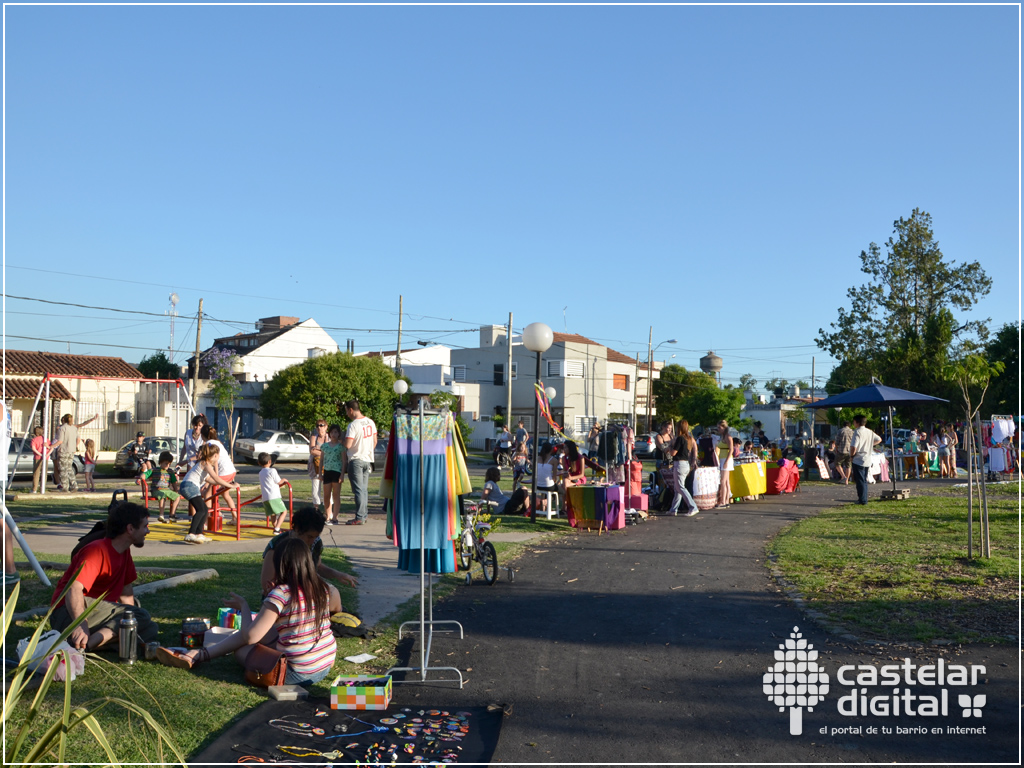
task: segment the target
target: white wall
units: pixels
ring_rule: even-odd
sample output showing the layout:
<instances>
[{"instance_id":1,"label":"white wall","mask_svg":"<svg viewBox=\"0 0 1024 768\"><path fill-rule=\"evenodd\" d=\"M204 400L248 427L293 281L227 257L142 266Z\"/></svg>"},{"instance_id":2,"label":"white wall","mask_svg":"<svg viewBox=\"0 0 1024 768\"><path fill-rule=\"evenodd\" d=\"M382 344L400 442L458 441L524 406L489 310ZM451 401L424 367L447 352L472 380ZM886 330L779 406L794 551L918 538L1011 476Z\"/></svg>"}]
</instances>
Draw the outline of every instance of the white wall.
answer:
<instances>
[{"instance_id":1,"label":"white wall","mask_svg":"<svg viewBox=\"0 0 1024 768\"><path fill-rule=\"evenodd\" d=\"M290 328L284 333L241 357L243 368L248 380L252 380L255 375L260 382L269 381L280 370L305 361L309 356L309 348L323 348L329 353L339 352L339 347L332 337L313 320L309 319Z\"/></svg>"}]
</instances>

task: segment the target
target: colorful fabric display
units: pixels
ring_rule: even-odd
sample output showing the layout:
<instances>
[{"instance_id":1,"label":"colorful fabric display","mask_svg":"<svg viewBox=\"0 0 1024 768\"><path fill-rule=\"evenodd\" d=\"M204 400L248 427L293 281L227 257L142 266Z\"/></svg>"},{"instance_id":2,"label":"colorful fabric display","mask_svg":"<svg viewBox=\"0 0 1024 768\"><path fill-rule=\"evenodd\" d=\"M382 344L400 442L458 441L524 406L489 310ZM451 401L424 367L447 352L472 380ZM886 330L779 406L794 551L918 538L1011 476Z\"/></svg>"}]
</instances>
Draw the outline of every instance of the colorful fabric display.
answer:
<instances>
[{"instance_id":1,"label":"colorful fabric display","mask_svg":"<svg viewBox=\"0 0 1024 768\"><path fill-rule=\"evenodd\" d=\"M423 455L420 459L420 415L413 413L399 413L393 420L380 496L393 499L393 541L399 549L398 567L415 574L420 571L421 519L423 531L424 566L429 573L451 573L456 571L455 544L461 533L461 521L458 511L458 497L471 491L471 485L462 441L451 413L425 414L422 419ZM422 519L420 484L421 463L423 468Z\"/></svg>"}]
</instances>

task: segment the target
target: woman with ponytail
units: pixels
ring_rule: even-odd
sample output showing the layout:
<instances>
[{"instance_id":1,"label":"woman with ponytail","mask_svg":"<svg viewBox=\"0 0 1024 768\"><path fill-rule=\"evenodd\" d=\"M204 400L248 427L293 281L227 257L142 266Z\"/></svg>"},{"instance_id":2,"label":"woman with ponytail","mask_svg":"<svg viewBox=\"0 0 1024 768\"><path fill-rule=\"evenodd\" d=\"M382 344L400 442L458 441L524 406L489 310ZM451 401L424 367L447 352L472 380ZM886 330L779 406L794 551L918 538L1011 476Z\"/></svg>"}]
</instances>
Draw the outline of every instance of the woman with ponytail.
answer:
<instances>
[{"instance_id":1,"label":"woman with ponytail","mask_svg":"<svg viewBox=\"0 0 1024 768\"><path fill-rule=\"evenodd\" d=\"M275 584L265 598L260 612L253 619L245 598L233 593L223 604L240 612L242 625L238 632L214 645L181 653L164 648L158 649L157 658L166 665L185 668L234 652L236 659L244 666L249 654L257 643L269 646L285 655L287 662L286 684L312 684L327 677L335 661L337 648L335 639L330 627L330 615L342 609L338 590L318 576L308 544L298 538L289 538L274 548Z\"/></svg>"}]
</instances>

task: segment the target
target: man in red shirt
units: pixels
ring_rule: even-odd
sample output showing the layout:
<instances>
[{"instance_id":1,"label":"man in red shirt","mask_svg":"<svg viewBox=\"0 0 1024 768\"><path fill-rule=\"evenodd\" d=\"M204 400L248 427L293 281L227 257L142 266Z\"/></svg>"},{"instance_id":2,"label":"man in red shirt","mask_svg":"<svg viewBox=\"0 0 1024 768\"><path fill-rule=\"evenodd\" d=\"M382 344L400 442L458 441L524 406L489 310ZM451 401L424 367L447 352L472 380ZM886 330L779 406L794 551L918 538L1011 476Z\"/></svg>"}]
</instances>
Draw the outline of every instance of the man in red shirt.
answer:
<instances>
[{"instance_id":1,"label":"man in red shirt","mask_svg":"<svg viewBox=\"0 0 1024 768\"><path fill-rule=\"evenodd\" d=\"M69 567L57 585L51 604L56 606L50 620L52 628L62 631L95 602L101 602L70 635L68 641L74 648L92 650L117 640L119 623L127 610L131 610L138 622L137 633L141 642L156 641L159 629L146 611L135 605L132 584L137 576L130 550L132 546L143 548L148 531L148 509L138 504L123 502L109 509L104 538L85 543L73 556ZM57 601L69 581L71 585L63 600Z\"/></svg>"}]
</instances>

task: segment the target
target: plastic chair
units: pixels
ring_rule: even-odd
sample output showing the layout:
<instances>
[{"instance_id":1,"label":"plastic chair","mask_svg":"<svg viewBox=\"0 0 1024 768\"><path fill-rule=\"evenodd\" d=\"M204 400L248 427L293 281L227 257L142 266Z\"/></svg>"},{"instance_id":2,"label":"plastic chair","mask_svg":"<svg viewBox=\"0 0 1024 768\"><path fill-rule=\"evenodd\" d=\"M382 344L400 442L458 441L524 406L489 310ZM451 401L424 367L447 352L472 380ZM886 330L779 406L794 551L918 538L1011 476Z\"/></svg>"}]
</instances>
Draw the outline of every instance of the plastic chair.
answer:
<instances>
[{"instance_id":1,"label":"plastic chair","mask_svg":"<svg viewBox=\"0 0 1024 768\"><path fill-rule=\"evenodd\" d=\"M544 514L549 521L553 516L558 517L560 513L558 508L559 500L559 494L554 491L548 491L538 490L538 496L544 496L546 499L546 509L537 511L538 515Z\"/></svg>"}]
</instances>

